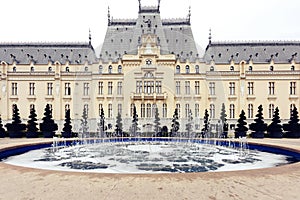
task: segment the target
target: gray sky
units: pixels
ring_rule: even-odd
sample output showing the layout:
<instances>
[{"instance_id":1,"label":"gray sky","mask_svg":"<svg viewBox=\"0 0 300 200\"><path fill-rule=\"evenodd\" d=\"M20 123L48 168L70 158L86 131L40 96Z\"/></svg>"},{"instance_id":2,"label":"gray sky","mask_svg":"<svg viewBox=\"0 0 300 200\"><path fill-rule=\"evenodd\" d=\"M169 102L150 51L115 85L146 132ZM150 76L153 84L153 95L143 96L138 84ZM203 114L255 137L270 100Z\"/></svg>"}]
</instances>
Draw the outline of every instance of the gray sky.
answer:
<instances>
[{"instance_id":1,"label":"gray sky","mask_svg":"<svg viewBox=\"0 0 300 200\"><path fill-rule=\"evenodd\" d=\"M114 18L137 18L138 12L138 0L132 0L56 0L46 1L38 0L7 0L1 2L0 35L0 41L4 42L57 41L88 41L88 30L91 29L93 46L96 48L102 43L106 32L107 24L107 7L110 6L111 14ZM205 48L208 42L208 31L211 27L212 33L213 41L236 40L300 40L300 0L254 0L248 1L234 0L161 0L161 18L183 18L187 16L189 6L191 6L192 14L191 18L193 31L195 40L201 47ZM142 5L156 5L158 0L141 0Z\"/></svg>"}]
</instances>

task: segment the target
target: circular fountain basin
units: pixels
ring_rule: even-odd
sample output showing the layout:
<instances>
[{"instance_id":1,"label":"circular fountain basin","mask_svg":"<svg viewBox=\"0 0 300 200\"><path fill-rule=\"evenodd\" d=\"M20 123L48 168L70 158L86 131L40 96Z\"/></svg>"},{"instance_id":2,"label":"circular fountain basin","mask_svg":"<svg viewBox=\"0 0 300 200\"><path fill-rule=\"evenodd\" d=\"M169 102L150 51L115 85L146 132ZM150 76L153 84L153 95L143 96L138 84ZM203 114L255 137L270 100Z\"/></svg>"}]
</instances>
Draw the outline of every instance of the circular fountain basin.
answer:
<instances>
[{"instance_id":1,"label":"circular fountain basin","mask_svg":"<svg viewBox=\"0 0 300 200\"><path fill-rule=\"evenodd\" d=\"M190 139L142 138L111 138L101 140L97 139L79 140L70 141L62 140L54 140L55 145L47 144L42 144L13 149L1 153L4 162L9 164L27 167L52 170L112 173L183 173L196 172L219 171L228 171L254 169L272 167L300 161L300 154L290 151L277 148L267 147L242 143L236 140L225 140L221 141L213 140Z\"/></svg>"}]
</instances>

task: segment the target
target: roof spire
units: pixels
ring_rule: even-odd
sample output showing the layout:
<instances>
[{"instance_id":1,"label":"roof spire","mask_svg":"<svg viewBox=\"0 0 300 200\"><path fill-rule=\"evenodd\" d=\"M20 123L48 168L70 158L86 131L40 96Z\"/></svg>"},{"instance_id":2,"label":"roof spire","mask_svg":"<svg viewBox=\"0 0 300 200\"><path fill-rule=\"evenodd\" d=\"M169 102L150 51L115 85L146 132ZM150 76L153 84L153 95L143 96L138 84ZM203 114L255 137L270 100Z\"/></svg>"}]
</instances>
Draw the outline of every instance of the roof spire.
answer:
<instances>
[{"instance_id":1,"label":"roof spire","mask_svg":"<svg viewBox=\"0 0 300 200\"><path fill-rule=\"evenodd\" d=\"M141 12L141 0L138 0L139 4L139 12Z\"/></svg>"},{"instance_id":2,"label":"roof spire","mask_svg":"<svg viewBox=\"0 0 300 200\"><path fill-rule=\"evenodd\" d=\"M188 23L190 23L191 15L191 6L189 6L188 19Z\"/></svg>"},{"instance_id":3,"label":"roof spire","mask_svg":"<svg viewBox=\"0 0 300 200\"><path fill-rule=\"evenodd\" d=\"M161 12L159 11L160 9L160 4L161 0L158 0L158 12Z\"/></svg>"},{"instance_id":4,"label":"roof spire","mask_svg":"<svg viewBox=\"0 0 300 200\"><path fill-rule=\"evenodd\" d=\"M92 37L91 36L91 31L89 27L89 46L91 46L91 41Z\"/></svg>"},{"instance_id":5,"label":"roof spire","mask_svg":"<svg viewBox=\"0 0 300 200\"><path fill-rule=\"evenodd\" d=\"M211 27L209 30L209 35L208 40L209 38L209 44L211 44L212 35L211 32Z\"/></svg>"},{"instance_id":6,"label":"roof spire","mask_svg":"<svg viewBox=\"0 0 300 200\"><path fill-rule=\"evenodd\" d=\"M111 18L110 13L110 7L108 5L108 15L107 13L108 21L108 26L110 26L111 22L110 16Z\"/></svg>"}]
</instances>

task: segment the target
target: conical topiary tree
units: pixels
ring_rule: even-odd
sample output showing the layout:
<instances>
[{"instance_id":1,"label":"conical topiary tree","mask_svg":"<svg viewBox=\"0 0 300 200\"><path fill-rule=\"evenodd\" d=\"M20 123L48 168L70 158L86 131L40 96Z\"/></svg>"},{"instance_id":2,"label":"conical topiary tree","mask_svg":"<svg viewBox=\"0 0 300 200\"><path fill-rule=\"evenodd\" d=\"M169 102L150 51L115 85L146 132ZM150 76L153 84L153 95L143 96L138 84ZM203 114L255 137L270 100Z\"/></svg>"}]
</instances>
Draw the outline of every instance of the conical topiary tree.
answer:
<instances>
[{"instance_id":1,"label":"conical topiary tree","mask_svg":"<svg viewBox=\"0 0 300 200\"><path fill-rule=\"evenodd\" d=\"M26 125L24 124L22 124L19 114L19 110L16 104L13 105L13 110L12 123L10 123L6 124L7 129L9 136L9 137L14 138L20 138L24 136L24 133L26 129Z\"/></svg>"},{"instance_id":2,"label":"conical topiary tree","mask_svg":"<svg viewBox=\"0 0 300 200\"><path fill-rule=\"evenodd\" d=\"M45 138L51 138L55 136L55 131L59 130L57 125L52 118L52 111L49 104L47 104L45 108L44 117L42 119L42 123L40 123L40 130Z\"/></svg>"},{"instance_id":3,"label":"conical topiary tree","mask_svg":"<svg viewBox=\"0 0 300 200\"><path fill-rule=\"evenodd\" d=\"M204 122L204 126L201 131L201 137L204 138L207 136L208 136L209 124L209 116L208 111L209 110L205 109L204 118L203 117Z\"/></svg>"},{"instance_id":4,"label":"conical topiary tree","mask_svg":"<svg viewBox=\"0 0 300 200\"><path fill-rule=\"evenodd\" d=\"M193 126L192 122L193 123L192 111L190 110L189 109L188 117L188 121L186 125L187 137L190 138L191 138L191 135Z\"/></svg>"},{"instance_id":5,"label":"conical topiary tree","mask_svg":"<svg viewBox=\"0 0 300 200\"><path fill-rule=\"evenodd\" d=\"M88 132L88 112L87 107L84 106L83 111L81 122L81 126L83 134L87 134Z\"/></svg>"},{"instance_id":6,"label":"conical topiary tree","mask_svg":"<svg viewBox=\"0 0 300 200\"><path fill-rule=\"evenodd\" d=\"M0 138L3 138L7 136L7 134L4 128L3 127L1 115L0 116Z\"/></svg>"},{"instance_id":7,"label":"conical topiary tree","mask_svg":"<svg viewBox=\"0 0 300 200\"><path fill-rule=\"evenodd\" d=\"M136 107L134 104L133 112L133 116L131 128L131 132L134 137L138 136L137 135L138 127L138 117L136 109Z\"/></svg>"},{"instance_id":8,"label":"conical topiary tree","mask_svg":"<svg viewBox=\"0 0 300 200\"><path fill-rule=\"evenodd\" d=\"M279 114L279 110L278 107L276 107L274 113L271 124L268 126L267 130L269 137L274 138L282 138L283 135L281 122Z\"/></svg>"},{"instance_id":9,"label":"conical topiary tree","mask_svg":"<svg viewBox=\"0 0 300 200\"><path fill-rule=\"evenodd\" d=\"M180 125L178 121L179 118L178 113L178 109L176 108L173 115L172 123L171 127L170 134L171 137L176 136L180 128Z\"/></svg>"},{"instance_id":10,"label":"conical topiary tree","mask_svg":"<svg viewBox=\"0 0 300 200\"><path fill-rule=\"evenodd\" d=\"M106 137L105 132L105 117L104 110L105 109L101 108L100 115L100 120L98 124L99 128L100 135L98 135L102 138Z\"/></svg>"},{"instance_id":11,"label":"conical topiary tree","mask_svg":"<svg viewBox=\"0 0 300 200\"><path fill-rule=\"evenodd\" d=\"M38 137L38 131L37 124L38 126L37 120L37 116L35 108L34 107L30 109L29 121L28 119L27 124L27 128L26 137L29 138L34 138Z\"/></svg>"},{"instance_id":12,"label":"conical topiary tree","mask_svg":"<svg viewBox=\"0 0 300 200\"><path fill-rule=\"evenodd\" d=\"M249 129L253 132L249 135L253 138L264 138L264 135L267 129L267 125L268 124L264 123L263 112L263 108L261 104L258 108L258 113L257 111L256 119L254 119L254 123L250 124L249 127Z\"/></svg>"},{"instance_id":13,"label":"conical topiary tree","mask_svg":"<svg viewBox=\"0 0 300 200\"><path fill-rule=\"evenodd\" d=\"M161 130L160 124L161 126L160 119L158 110L157 106L155 109L154 124L154 131L156 136Z\"/></svg>"},{"instance_id":14,"label":"conical topiary tree","mask_svg":"<svg viewBox=\"0 0 300 200\"><path fill-rule=\"evenodd\" d=\"M65 121L63 129L64 130L60 133L63 135L60 135L64 138L69 138L75 136L72 132L71 118L70 115L70 109L67 109L65 113Z\"/></svg>"},{"instance_id":15,"label":"conical topiary tree","mask_svg":"<svg viewBox=\"0 0 300 200\"><path fill-rule=\"evenodd\" d=\"M221 135L222 138L228 138L228 129L227 116L226 112L225 105L223 102L222 104L220 116L220 121L222 125L223 131L223 133Z\"/></svg>"},{"instance_id":16,"label":"conical topiary tree","mask_svg":"<svg viewBox=\"0 0 300 200\"><path fill-rule=\"evenodd\" d=\"M235 130L235 138L244 137L248 136L247 135L248 128L245 126L247 125L246 118L244 110L242 110L240 115L239 116L237 127Z\"/></svg>"},{"instance_id":17,"label":"conical topiary tree","mask_svg":"<svg viewBox=\"0 0 300 200\"><path fill-rule=\"evenodd\" d=\"M288 123L283 125L283 128L285 132L284 136L288 138L299 138L300 136L300 125L299 121L298 112L296 107L294 107L292 111L290 119Z\"/></svg>"},{"instance_id":18,"label":"conical topiary tree","mask_svg":"<svg viewBox=\"0 0 300 200\"><path fill-rule=\"evenodd\" d=\"M116 127L115 132L117 137L121 137L125 136L123 134L123 129L122 118L120 113L118 113L116 120Z\"/></svg>"}]
</instances>

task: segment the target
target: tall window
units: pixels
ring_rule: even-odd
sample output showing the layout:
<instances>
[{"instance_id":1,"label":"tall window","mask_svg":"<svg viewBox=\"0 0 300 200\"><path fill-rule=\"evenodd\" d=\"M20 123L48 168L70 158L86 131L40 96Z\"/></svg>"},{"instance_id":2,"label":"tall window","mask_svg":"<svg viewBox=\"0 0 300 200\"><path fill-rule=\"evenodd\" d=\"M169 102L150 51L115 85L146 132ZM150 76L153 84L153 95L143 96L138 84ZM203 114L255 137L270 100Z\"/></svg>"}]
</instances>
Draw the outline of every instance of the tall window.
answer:
<instances>
[{"instance_id":1,"label":"tall window","mask_svg":"<svg viewBox=\"0 0 300 200\"><path fill-rule=\"evenodd\" d=\"M112 95L113 87L113 82L108 82L108 95Z\"/></svg>"},{"instance_id":2,"label":"tall window","mask_svg":"<svg viewBox=\"0 0 300 200\"><path fill-rule=\"evenodd\" d=\"M118 112L121 116L122 114L122 104L118 104Z\"/></svg>"},{"instance_id":3,"label":"tall window","mask_svg":"<svg viewBox=\"0 0 300 200\"><path fill-rule=\"evenodd\" d=\"M253 104L248 104L248 117L249 119L253 118Z\"/></svg>"},{"instance_id":4,"label":"tall window","mask_svg":"<svg viewBox=\"0 0 300 200\"><path fill-rule=\"evenodd\" d=\"M71 95L71 90L70 83L65 83L65 95Z\"/></svg>"},{"instance_id":5,"label":"tall window","mask_svg":"<svg viewBox=\"0 0 300 200\"><path fill-rule=\"evenodd\" d=\"M157 106L154 102L154 104L152 104L152 116L154 117L156 113Z\"/></svg>"},{"instance_id":6,"label":"tall window","mask_svg":"<svg viewBox=\"0 0 300 200\"><path fill-rule=\"evenodd\" d=\"M112 104L108 104L108 118L112 118L113 114L112 116Z\"/></svg>"},{"instance_id":7,"label":"tall window","mask_svg":"<svg viewBox=\"0 0 300 200\"><path fill-rule=\"evenodd\" d=\"M291 117L294 107L295 109L295 104L290 104L290 117Z\"/></svg>"},{"instance_id":8,"label":"tall window","mask_svg":"<svg viewBox=\"0 0 300 200\"><path fill-rule=\"evenodd\" d=\"M12 83L12 95L18 95L18 90L17 83Z\"/></svg>"},{"instance_id":9,"label":"tall window","mask_svg":"<svg viewBox=\"0 0 300 200\"><path fill-rule=\"evenodd\" d=\"M189 65L186 65L186 72L187 74L190 73L190 69Z\"/></svg>"},{"instance_id":10,"label":"tall window","mask_svg":"<svg viewBox=\"0 0 300 200\"><path fill-rule=\"evenodd\" d=\"M162 82L160 81L156 81L156 93L161 94L162 92Z\"/></svg>"},{"instance_id":11,"label":"tall window","mask_svg":"<svg viewBox=\"0 0 300 200\"><path fill-rule=\"evenodd\" d=\"M197 74L201 73L200 72L199 65L196 65L195 68L196 75Z\"/></svg>"},{"instance_id":12,"label":"tall window","mask_svg":"<svg viewBox=\"0 0 300 200\"><path fill-rule=\"evenodd\" d=\"M133 117L134 109L135 104L133 102L130 106L130 116Z\"/></svg>"},{"instance_id":13,"label":"tall window","mask_svg":"<svg viewBox=\"0 0 300 200\"><path fill-rule=\"evenodd\" d=\"M86 113L88 117L89 109L88 104L84 104L84 109L86 112Z\"/></svg>"},{"instance_id":14,"label":"tall window","mask_svg":"<svg viewBox=\"0 0 300 200\"><path fill-rule=\"evenodd\" d=\"M189 104L185 104L185 117L188 118L189 114L190 108Z\"/></svg>"},{"instance_id":15,"label":"tall window","mask_svg":"<svg viewBox=\"0 0 300 200\"><path fill-rule=\"evenodd\" d=\"M98 93L99 95L103 95L103 82L101 81L99 82L98 83Z\"/></svg>"},{"instance_id":16,"label":"tall window","mask_svg":"<svg viewBox=\"0 0 300 200\"><path fill-rule=\"evenodd\" d=\"M253 95L254 93L254 83L252 82L248 82L248 95Z\"/></svg>"},{"instance_id":17,"label":"tall window","mask_svg":"<svg viewBox=\"0 0 300 200\"><path fill-rule=\"evenodd\" d=\"M65 107L65 112L68 110L70 110L70 104L66 104Z\"/></svg>"},{"instance_id":18,"label":"tall window","mask_svg":"<svg viewBox=\"0 0 300 200\"><path fill-rule=\"evenodd\" d=\"M176 94L179 95L180 95L180 81L176 81Z\"/></svg>"},{"instance_id":19,"label":"tall window","mask_svg":"<svg viewBox=\"0 0 300 200\"><path fill-rule=\"evenodd\" d=\"M149 102L147 105L147 118L151 118L151 105Z\"/></svg>"},{"instance_id":20,"label":"tall window","mask_svg":"<svg viewBox=\"0 0 300 200\"><path fill-rule=\"evenodd\" d=\"M99 110L98 109L99 113L99 117L101 115L101 111L103 107L103 104L99 104L98 108Z\"/></svg>"},{"instance_id":21,"label":"tall window","mask_svg":"<svg viewBox=\"0 0 300 200\"><path fill-rule=\"evenodd\" d=\"M178 64L176 67L176 74L180 74L180 66Z\"/></svg>"},{"instance_id":22,"label":"tall window","mask_svg":"<svg viewBox=\"0 0 300 200\"><path fill-rule=\"evenodd\" d=\"M295 95L296 93L296 82L290 82L290 95Z\"/></svg>"},{"instance_id":23,"label":"tall window","mask_svg":"<svg viewBox=\"0 0 300 200\"><path fill-rule=\"evenodd\" d=\"M211 95L215 95L215 82L209 82L209 94Z\"/></svg>"},{"instance_id":24,"label":"tall window","mask_svg":"<svg viewBox=\"0 0 300 200\"><path fill-rule=\"evenodd\" d=\"M122 82L118 82L117 85L117 95L122 95Z\"/></svg>"},{"instance_id":25,"label":"tall window","mask_svg":"<svg viewBox=\"0 0 300 200\"><path fill-rule=\"evenodd\" d=\"M29 95L35 95L35 83L29 83Z\"/></svg>"},{"instance_id":26,"label":"tall window","mask_svg":"<svg viewBox=\"0 0 300 200\"><path fill-rule=\"evenodd\" d=\"M138 94L142 93L142 81L136 81L136 93Z\"/></svg>"},{"instance_id":27,"label":"tall window","mask_svg":"<svg viewBox=\"0 0 300 200\"><path fill-rule=\"evenodd\" d=\"M200 110L199 105L197 102L195 105L195 116L196 118L199 117L199 108Z\"/></svg>"},{"instance_id":28,"label":"tall window","mask_svg":"<svg viewBox=\"0 0 300 200\"><path fill-rule=\"evenodd\" d=\"M141 117L144 118L145 116L145 104L141 104Z\"/></svg>"},{"instance_id":29,"label":"tall window","mask_svg":"<svg viewBox=\"0 0 300 200\"><path fill-rule=\"evenodd\" d=\"M269 117L270 119L273 118L274 112L274 104L269 104Z\"/></svg>"},{"instance_id":30,"label":"tall window","mask_svg":"<svg viewBox=\"0 0 300 200\"><path fill-rule=\"evenodd\" d=\"M118 72L119 74L122 73L122 66L120 64L118 67Z\"/></svg>"},{"instance_id":31,"label":"tall window","mask_svg":"<svg viewBox=\"0 0 300 200\"><path fill-rule=\"evenodd\" d=\"M167 118L167 105L165 102L163 105L163 109L162 116L163 118Z\"/></svg>"},{"instance_id":32,"label":"tall window","mask_svg":"<svg viewBox=\"0 0 300 200\"><path fill-rule=\"evenodd\" d=\"M230 104L229 110L230 116L228 116L232 119L235 118L235 105L234 104Z\"/></svg>"},{"instance_id":33,"label":"tall window","mask_svg":"<svg viewBox=\"0 0 300 200\"><path fill-rule=\"evenodd\" d=\"M108 68L108 73L111 74L112 72L112 66L110 64Z\"/></svg>"},{"instance_id":34,"label":"tall window","mask_svg":"<svg viewBox=\"0 0 300 200\"><path fill-rule=\"evenodd\" d=\"M195 81L195 94L198 95L200 94L200 82L199 81Z\"/></svg>"},{"instance_id":35,"label":"tall window","mask_svg":"<svg viewBox=\"0 0 300 200\"><path fill-rule=\"evenodd\" d=\"M84 91L83 94L84 96L88 96L89 94L89 83L84 83L84 89L83 87Z\"/></svg>"},{"instance_id":36,"label":"tall window","mask_svg":"<svg viewBox=\"0 0 300 200\"><path fill-rule=\"evenodd\" d=\"M53 95L53 83L47 83L47 95Z\"/></svg>"},{"instance_id":37,"label":"tall window","mask_svg":"<svg viewBox=\"0 0 300 200\"><path fill-rule=\"evenodd\" d=\"M210 104L210 116L212 119L215 118L215 105L214 104Z\"/></svg>"},{"instance_id":38,"label":"tall window","mask_svg":"<svg viewBox=\"0 0 300 200\"><path fill-rule=\"evenodd\" d=\"M230 95L235 95L235 82L230 82L229 85L229 91Z\"/></svg>"},{"instance_id":39,"label":"tall window","mask_svg":"<svg viewBox=\"0 0 300 200\"><path fill-rule=\"evenodd\" d=\"M178 112L178 118L180 118L181 114L181 109L180 104L176 104L176 108Z\"/></svg>"},{"instance_id":40,"label":"tall window","mask_svg":"<svg viewBox=\"0 0 300 200\"><path fill-rule=\"evenodd\" d=\"M185 81L185 94L189 95L190 93L190 81Z\"/></svg>"},{"instance_id":41,"label":"tall window","mask_svg":"<svg viewBox=\"0 0 300 200\"><path fill-rule=\"evenodd\" d=\"M275 87L275 83L273 82L269 82L269 95L274 95Z\"/></svg>"}]
</instances>

